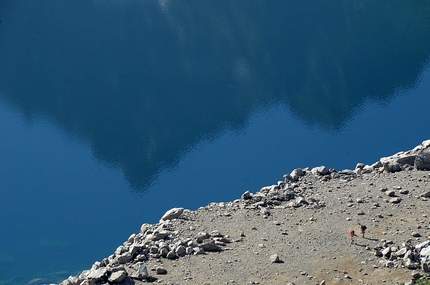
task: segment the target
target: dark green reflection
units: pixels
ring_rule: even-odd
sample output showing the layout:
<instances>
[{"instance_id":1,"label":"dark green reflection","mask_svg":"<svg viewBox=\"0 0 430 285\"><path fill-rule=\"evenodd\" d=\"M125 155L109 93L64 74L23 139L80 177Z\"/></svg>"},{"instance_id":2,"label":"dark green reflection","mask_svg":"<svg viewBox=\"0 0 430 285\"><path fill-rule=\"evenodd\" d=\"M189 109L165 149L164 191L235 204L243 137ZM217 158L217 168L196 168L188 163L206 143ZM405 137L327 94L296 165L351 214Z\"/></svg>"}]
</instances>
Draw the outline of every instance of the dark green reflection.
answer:
<instances>
[{"instance_id":1,"label":"dark green reflection","mask_svg":"<svg viewBox=\"0 0 430 285\"><path fill-rule=\"evenodd\" d=\"M424 1L316 1L159 1L167 4L163 7L154 1L118 1L5 1L1 3L0 46L0 88L4 99L30 119L35 116L46 116L69 133L89 142L96 157L106 163L122 169L133 188L141 190L148 186L161 168L174 164L184 152L202 138L215 136L226 124L242 129L251 110L277 102L283 102L305 123L336 131L340 130L367 99L384 103L394 96L397 89L413 87L430 52L429 5Z\"/></svg>"}]
</instances>

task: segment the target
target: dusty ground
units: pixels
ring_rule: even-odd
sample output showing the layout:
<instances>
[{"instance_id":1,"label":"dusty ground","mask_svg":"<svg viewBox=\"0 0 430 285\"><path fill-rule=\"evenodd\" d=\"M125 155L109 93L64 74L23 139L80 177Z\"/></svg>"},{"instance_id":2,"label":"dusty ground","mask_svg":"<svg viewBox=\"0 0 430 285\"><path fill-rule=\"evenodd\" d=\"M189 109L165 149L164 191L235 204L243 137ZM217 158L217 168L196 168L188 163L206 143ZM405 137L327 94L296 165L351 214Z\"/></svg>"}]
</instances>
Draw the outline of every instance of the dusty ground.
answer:
<instances>
[{"instance_id":1,"label":"dusty ground","mask_svg":"<svg viewBox=\"0 0 430 285\"><path fill-rule=\"evenodd\" d=\"M175 260L161 259L151 259L147 265L149 269L160 265L168 271L166 275L157 275L151 270L150 274L156 278L153 282L161 284L255 284L319 284L323 280L328 284L397 284L411 280L411 270L404 268L386 268L384 259L374 256L372 248L384 240L392 240L396 246L409 239L416 243L430 238L430 224L428 214L430 207L430 199L420 198L419 195L430 190L429 182L430 176L428 171L409 170L395 173L379 173L365 174L349 181L341 179L334 179L323 181L310 173L297 182L297 186L305 189L306 195L325 202L325 207L316 209L304 207L296 208L287 207L286 203L267 209L271 214L267 217L258 209L243 209L239 202L212 204L197 211L184 213L180 218L172 221L172 225L183 238L196 236L198 232L210 232L217 230L224 235L228 235L234 241L228 244L222 252L186 256ZM356 234L360 235L359 222L367 226L366 238L355 237L355 242L351 246L348 234L350 229L354 229ZM395 190L396 196L403 200L397 204L387 202L390 198L381 189ZM273 264L270 260L271 254L278 254L281 262ZM410 235L414 231L420 233L422 237L415 238ZM408 190L408 194L401 194L399 190Z\"/></svg>"}]
</instances>

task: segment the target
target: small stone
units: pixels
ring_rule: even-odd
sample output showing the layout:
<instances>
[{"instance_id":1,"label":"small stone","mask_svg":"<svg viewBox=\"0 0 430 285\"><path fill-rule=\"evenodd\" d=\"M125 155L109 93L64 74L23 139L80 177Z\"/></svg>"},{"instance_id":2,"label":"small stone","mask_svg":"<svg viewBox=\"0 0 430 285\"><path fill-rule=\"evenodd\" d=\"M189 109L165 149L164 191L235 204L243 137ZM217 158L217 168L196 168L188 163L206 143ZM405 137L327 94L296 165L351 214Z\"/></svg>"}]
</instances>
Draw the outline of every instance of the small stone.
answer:
<instances>
[{"instance_id":1,"label":"small stone","mask_svg":"<svg viewBox=\"0 0 430 285\"><path fill-rule=\"evenodd\" d=\"M390 199L389 202L395 204L397 204L401 202L403 200L401 198L397 197Z\"/></svg>"},{"instance_id":2,"label":"small stone","mask_svg":"<svg viewBox=\"0 0 430 285\"><path fill-rule=\"evenodd\" d=\"M413 279L417 279L422 277L422 274L419 272L413 272L411 275Z\"/></svg>"},{"instance_id":3,"label":"small stone","mask_svg":"<svg viewBox=\"0 0 430 285\"><path fill-rule=\"evenodd\" d=\"M156 270L156 274L162 275L167 274L167 270L165 268L161 267L157 267Z\"/></svg>"},{"instance_id":4,"label":"small stone","mask_svg":"<svg viewBox=\"0 0 430 285\"><path fill-rule=\"evenodd\" d=\"M210 242L203 243L201 246L202 249L206 251L215 252L222 251L222 248L213 241L208 241Z\"/></svg>"},{"instance_id":5,"label":"small stone","mask_svg":"<svg viewBox=\"0 0 430 285\"><path fill-rule=\"evenodd\" d=\"M388 190L390 191L386 191L385 194L390 197L394 197L395 195L395 191L393 190Z\"/></svg>"},{"instance_id":6,"label":"small stone","mask_svg":"<svg viewBox=\"0 0 430 285\"><path fill-rule=\"evenodd\" d=\"M423 263L422 261L421 268L422 270L427 273L430 273L430 262L428 262L424 261Z\"/></svg>"},{"instance_id":7,"label":"small stone","mask_svg":"<svg viewBox=\"0 0 430 285\"><path fill-rule=\"evenodd\" d=\"M208 233L204 232L199 232L197 235L196 239L198 243L204 242L202 241L206 239L207 239L211 236Z\"/></svg>"},{"instance_id":8,"label":"small stone","mask_svg":"<svg viewBox=\"0 0 430 285\"><path fill-rule=\"evenodd\" d=\"M276 254L272 254L270 257L270 261L273 263L278 263L280 260L278 255Z\"/></svg>"}]
</instances>

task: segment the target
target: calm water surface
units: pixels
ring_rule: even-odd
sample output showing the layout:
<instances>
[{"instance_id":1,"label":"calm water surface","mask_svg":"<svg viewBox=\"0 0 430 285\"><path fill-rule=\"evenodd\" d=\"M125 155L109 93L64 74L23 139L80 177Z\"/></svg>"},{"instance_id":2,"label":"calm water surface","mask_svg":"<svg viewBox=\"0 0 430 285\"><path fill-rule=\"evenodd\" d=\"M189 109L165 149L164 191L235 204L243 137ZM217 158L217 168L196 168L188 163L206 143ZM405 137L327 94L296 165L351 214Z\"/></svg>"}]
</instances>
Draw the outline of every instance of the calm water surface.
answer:
<instances>
[{"instance_id":1,"label":"calm water surface","mask_svg":"<svg viewBox=\"0 0 430 285\"><path fill-rule=\"evenodd\" d=\"M155 223L166 210L176 206L194 209L214 201L228 201L238 198L246 189L256 193L263 186L275 183L294 168L324 165L338 169L353 168L357 162L372 163L381 157L411 148L430 137L428 118L430 103L430 22L428 5L411 1L333 1L329 4L314 0L302 1L175 1L40 1L2 0L0 4L0 176L0 284L25 284L33 278L44 278L45 282L57 282L90 266L113 252L131 233L138 232L142 223Z\"/></svg>"}]
</instances>

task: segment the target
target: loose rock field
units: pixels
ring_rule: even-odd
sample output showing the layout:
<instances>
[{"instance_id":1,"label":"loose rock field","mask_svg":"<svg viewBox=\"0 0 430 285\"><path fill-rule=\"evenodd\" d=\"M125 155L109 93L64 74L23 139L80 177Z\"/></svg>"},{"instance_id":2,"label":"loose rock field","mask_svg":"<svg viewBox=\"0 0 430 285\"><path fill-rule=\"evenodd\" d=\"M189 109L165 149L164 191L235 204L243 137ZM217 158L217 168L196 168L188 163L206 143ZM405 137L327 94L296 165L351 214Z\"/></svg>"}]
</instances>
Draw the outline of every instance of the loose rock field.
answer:
<instances>
[{"instance_id":1,"label":"loose rock field","mask_svg":"<svg viewBox=\"0 0 430 285\"><path fill-rule=\"evenodd\" d=\"M143 224L139 232L134 234L110 256L94 264L92 268L62 282L61 285L90 284L274 284L398 284L428 275L430 262L430 171L430 141L425 141L411 151L399 153L370 165L359 163L354 170L337 171L323 166L314 168L295 169L276 184L266 187L255 193L247 192L233 202L213 203L194 211L177 208L167 212L156 225ZM357 235L351 245L348 232L353 229ZM365 237L361 236L359 223L367 226Z\"/></svg>"}]
</instances>

